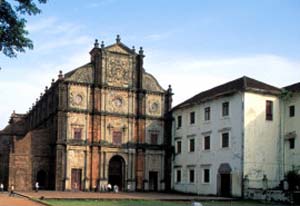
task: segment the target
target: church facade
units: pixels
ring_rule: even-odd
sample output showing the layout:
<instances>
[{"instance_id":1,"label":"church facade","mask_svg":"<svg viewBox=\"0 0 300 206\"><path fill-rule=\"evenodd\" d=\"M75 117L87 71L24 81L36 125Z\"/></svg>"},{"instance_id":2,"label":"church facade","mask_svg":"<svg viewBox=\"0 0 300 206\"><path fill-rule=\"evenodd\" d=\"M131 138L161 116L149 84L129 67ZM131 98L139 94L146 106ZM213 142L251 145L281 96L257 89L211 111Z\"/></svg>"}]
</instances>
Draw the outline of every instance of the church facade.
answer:
<instances>
[{"instance_id":1,"label":"church facade","mask_svg":"<svg viewBox=\"0 0 300 206\"><path fill-rule=\"evenodd\" d=\"M42 188L60 190L98 190L108 184L118 185L121 190L129 190L160 191L170 188L171 142L170 126L171 122L170 112L172 101L172 88L163 89L152 75L146 72L143 67L144 55L142 48L137 52L122 43L118 35L115 44L108 46L100 45L96 39L94 47L90 52L91 62L63 75L61 71L56 82L52 81L50 88L45 87L45 92L39 97L27 114L12 114L10 124L0 132L1 162L1 181L9 185L15 185L16 190L31 190L37 180Z\"/></svg>"}]
</instances>

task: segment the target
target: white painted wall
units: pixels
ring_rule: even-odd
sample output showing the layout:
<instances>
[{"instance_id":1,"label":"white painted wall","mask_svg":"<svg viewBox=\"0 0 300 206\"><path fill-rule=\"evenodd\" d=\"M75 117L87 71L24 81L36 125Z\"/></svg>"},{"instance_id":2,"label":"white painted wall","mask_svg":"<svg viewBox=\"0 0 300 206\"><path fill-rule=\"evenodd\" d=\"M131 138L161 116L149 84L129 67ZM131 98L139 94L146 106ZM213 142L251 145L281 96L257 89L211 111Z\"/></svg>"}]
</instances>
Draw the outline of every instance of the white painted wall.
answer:
<instances>
[{"instance_id":1,"label":"white painted wall","mask_svg":"<svg viewBox=\"0 0 300 206\"><path fill-rule=\"evenodd\" d=\"M268 189L277 186L282 178L280 175L280 170L279 163L281 158L279 150L280 150L280 105L279 98L271 95L265 95L247 92L245 92L244 99L244 145L244 175L248 175L250 188L262 188L262 183L263 175L266 175L268 179ZM273 121L266 120L266 103L267 99L273 101Z\"/></svg>"},{"instance_id":2,"label":"white painted wall","mask_svg":"<svg viewBox=\"0 0 300 206\"><path fill-rule=\"evenodd\" d=\"M294 169L299 170L300 170L300 142L299 138L300 132L300 93L294 93L292 97L287 99L286 100L284 106L283 114L284 118L284 130L283 134L285 138L284 143L284 150L285 148L284 158L285 172L287 172ZM290 149L289 145L288 134L291 133L295 133L295 147L294 149ZM289 106L291 106L292 105L296 106L295 107L295 116L290 118L289 113Z\"/></svg>"},{"instance_id":3,"label":"white painted wall","mask_svg":"<svg viewBox=\"0 0 300 206\"><path fill-rule=\"evenodd\" d=\"M242 118L243 114L242 107L242 93L237 93L227 97L220 98L196 105L189 108L179 109L173 112L173 116L175 120L173 126L173 135L172 142L173 146L176 146L176 139L181 139L182 143L182 153L175 155L172 167L172 188L178 191L207 195L208 194L217 195L217 175L220 164L225 163L230 164L232 171L232 196L241 196L241 166L242 156L241 152L242 138ZM229 148L221 148L221 133L226 130L230 135ZM203 150L203 137L210 133L211 139L211 147L209 151ZM229 102L229 117L222 117L222 103L227 101ZM203 183L203 168L210 168L210 183ZM189 168L194 164L195 172L195 183L189 183ZM211 115L211 121L204 121L204 108L210 105ZM193 138L193 135L195 139L195 152L188 152L189 138ZM181 183L175 183L175 173L179 166L180 166L182 174ZM191 125L189 120L190 113L194 111L196 118L195 124ZM177 127L177 116L182 115L182 126L179 130Z\"/></svg>"},{"instance_id":4,"label":"white painted wall","mask_svg":"<svg viewBox=\"0 0 300 206\"><path fill-rule=\"evenodd\" d=\"M274 95L261 94L252 92L244 92L216 99L174 111L173 133L172 144L176 147L176 141L180 140L182 144L181 154L175 154L174 160L172 164L172 188L177 191L194 193L205 195L218 195L218 190L217 179L219 166L223 163L229 163L232 169L231 177L232 185L232 190L231 192L233 196L241 196L243 180L242 182L242 175L248 177L248 188L264 189L266 187L270 189L278 186L280 182L284 177L284 172L294 169L300 170L300 141L299 137L300 131L300 93L294 93L292 97L283 100ZM223 129L230 132L230 147L225 149L221 147L221 135ZM266 120L266 101L269 100L273 102L273 120ZM222 103L226 101L230 102L230 113L229 117L222 117ZM203 138L207 135L211 135L211 149L208 151L203 150L204 146ZM203 183L203 168L210 168L210 183ZM295 148L290 150L287 135L291 133L295 133ZM204 121L204 108L209 106L211 109L211 121ZM188 152L190 138L195 138L195 142L196 152ZM191 167L195 169L195 183L189 183L189 170ZM182 176L180 184L175 182L176 177L175 173L177 169L181 169ZM196 120L195 124L191 125L189 120L191 111L196 113ZM289 117L289 105L295 105L295 117ZM182 115L182 127L177 129L177 116ZM263 181L264 175L267 179L267 185L264 185Z\"/></svg>"}]
</instances>

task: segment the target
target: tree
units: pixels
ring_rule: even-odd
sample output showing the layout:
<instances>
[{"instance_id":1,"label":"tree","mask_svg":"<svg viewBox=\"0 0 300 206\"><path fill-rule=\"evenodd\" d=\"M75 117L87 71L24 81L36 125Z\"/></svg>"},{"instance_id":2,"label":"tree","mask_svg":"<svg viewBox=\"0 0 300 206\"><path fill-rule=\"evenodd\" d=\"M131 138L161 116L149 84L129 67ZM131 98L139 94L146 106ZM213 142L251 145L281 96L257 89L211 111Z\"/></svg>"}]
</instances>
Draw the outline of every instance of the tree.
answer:
<instances>
[{"instance_id":1,"label":"tree","mask_svg":"<svg viewBox=\"0 0 300 206\"><path fill-rule=\"evenodd\" d=\"M25 48L33 49L33 43L28 37L27 39L28 32L25 28L26 24L25 15L35 15L40 13L41 11L37 6L33 0L16 0L13 2L9 3L8 0L0 0L0 52L3 52L5 56L12 57L16 57L18 52L25 52ZM47 0L38 0L38 2L42 4L47 2Z\"/></svg>"}]
</instances>

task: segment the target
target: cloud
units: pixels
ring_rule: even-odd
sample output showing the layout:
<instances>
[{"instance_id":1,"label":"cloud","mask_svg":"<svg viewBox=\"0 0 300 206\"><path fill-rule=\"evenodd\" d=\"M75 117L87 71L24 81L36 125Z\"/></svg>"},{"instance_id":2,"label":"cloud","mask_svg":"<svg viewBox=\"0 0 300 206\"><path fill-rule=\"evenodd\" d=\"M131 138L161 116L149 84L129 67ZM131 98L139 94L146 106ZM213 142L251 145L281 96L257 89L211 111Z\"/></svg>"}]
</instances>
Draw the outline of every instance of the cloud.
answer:
<instances>
[{"instance_id":1,"label":"cloud","mask_svg":"<svg viewBox=\"0 0 300 206\"><path fill-rule=\"evenodd\" d=\"M27 26L26 27L27 30L31 32L37 32L42 31L49 28L50 27L54 26L55 24L56 22L57 24L58 19L54 17L47 17L49 18L44 18L37 20L39 21L32 22L28 22Z\"/></svg>"},{"instance_id":2,"label":"cloud","mask_svg":"<svg viewBox=\"0 0 300 206\"><path fill-rule=\"evenodd\" d=\"M53 62L36 62L34 69L27 65L20 70L12 67L5 67L5 70L1 70L0 81L0 100L1 104L0 111L0 130L5 127L13 110L14 110L18 113L25 113L40 96L40 93L44 93L45 86L50 87L52 78L56 80L59 70L63 70L64 73L68 72L88 62L90 57L89 58L88 47L82 49L82 51L71 54L59 60L53 60Z\"/></svg>"},{"instance_id":3,"label":"cloud","mask_svg":"<svg viewBox=\"0 0 300 206\"><path fill-rule=\"evenodd\" d=\"M187 57L183 55L169 54L168 55L159 53L156 59L145 60L145 64L146 71L152 73L158 80L165 89L169 83L172 85L174 93L174 105L178 104L183 101L193 96L198 93L227 82L243 76L247 76L281 88L299 81L300 69L300 62L283 57L271 54L259 54L251 56L231 57L219 57L203 58L195 56L191 57ZM161 58L169 55L172 58Z\"/></svg>"},{"instance_id":4,"label":"cloud","mask_svg":"<svg viewBox=\"0 0 300 206\"><path fill-rule=\"evenodd\" d=\"M29 22L28 26L28 30L29 30L34 40L34 47L35 45L34 52L47 52L52 51L55 49L64 47L69 46L87 45L90 41L91 38L87 35L82 32L85 30L85 26L76 22L69 22L63 21L55 17L48 17L46 18L40 19L34 22Z\"/></svg>"}]
</instances>

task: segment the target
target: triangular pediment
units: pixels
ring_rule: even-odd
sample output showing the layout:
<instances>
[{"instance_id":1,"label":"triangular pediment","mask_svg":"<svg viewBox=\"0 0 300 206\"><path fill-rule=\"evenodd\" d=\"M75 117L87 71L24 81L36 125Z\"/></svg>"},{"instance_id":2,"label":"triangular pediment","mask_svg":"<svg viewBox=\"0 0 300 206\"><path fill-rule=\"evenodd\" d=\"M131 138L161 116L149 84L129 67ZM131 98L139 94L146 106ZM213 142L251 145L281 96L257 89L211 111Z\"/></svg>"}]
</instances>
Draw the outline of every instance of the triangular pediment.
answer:
<instances>
[{"instance_id":1,"label":"triangular pediment","mask_svg":"<svg viewBox=\"0 0 300 206\"><path fill-rule=\"evenodd\" d=\"M108 51L116 53L128 54L132 54L134 53L133 50L130 49L126 46L121 43L117 43L115 44L114 44L105 48L106 51Z\"/></svg>"}]
</instances>

